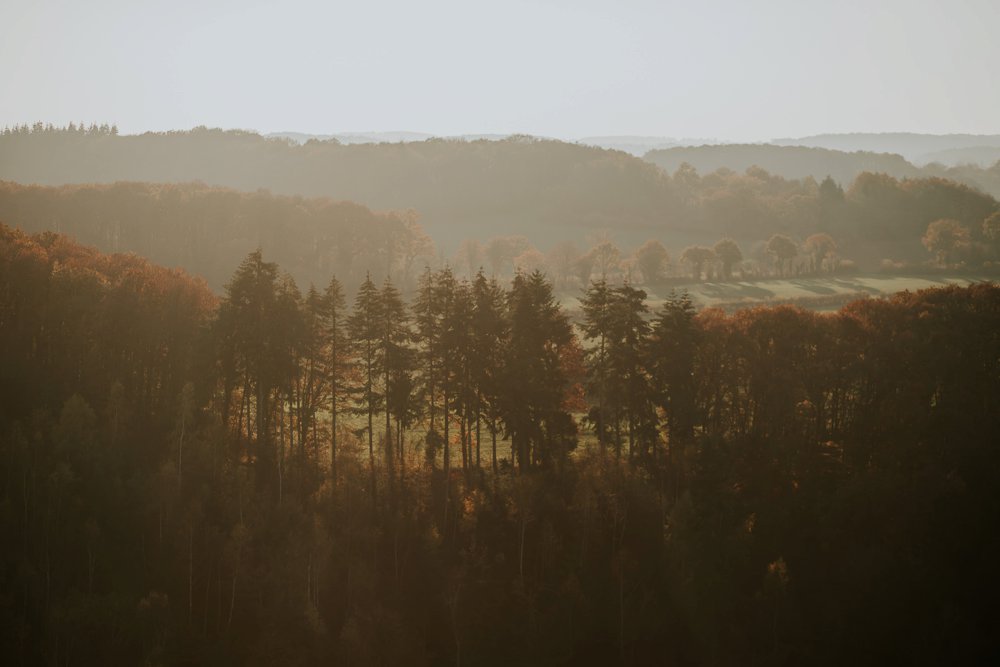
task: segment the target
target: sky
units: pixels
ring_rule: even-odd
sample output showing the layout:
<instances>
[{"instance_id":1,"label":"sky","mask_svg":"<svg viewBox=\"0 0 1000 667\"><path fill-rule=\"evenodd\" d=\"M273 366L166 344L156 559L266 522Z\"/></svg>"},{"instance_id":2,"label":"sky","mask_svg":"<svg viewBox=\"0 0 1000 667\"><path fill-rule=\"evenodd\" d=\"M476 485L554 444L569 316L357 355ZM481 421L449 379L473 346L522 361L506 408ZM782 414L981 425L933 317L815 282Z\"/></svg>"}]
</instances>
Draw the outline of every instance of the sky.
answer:
<instances>
[{"instance_id":1,"label":"sky","mask_svg":"<svg viewBox=\"0 0 1000 667\"><path fill-rule=\"evenodd\" d=\"M122 133L212 127L322 134L403 130L436 134L521 133L570 139L599 135L635 135L751 141L833 132L1000 133L1000 0L719 0L679 1L503 0L365 0L310 2L87 0L0 0L0 126L36 122L116 123Z\"/></svg>"}]
</instances>

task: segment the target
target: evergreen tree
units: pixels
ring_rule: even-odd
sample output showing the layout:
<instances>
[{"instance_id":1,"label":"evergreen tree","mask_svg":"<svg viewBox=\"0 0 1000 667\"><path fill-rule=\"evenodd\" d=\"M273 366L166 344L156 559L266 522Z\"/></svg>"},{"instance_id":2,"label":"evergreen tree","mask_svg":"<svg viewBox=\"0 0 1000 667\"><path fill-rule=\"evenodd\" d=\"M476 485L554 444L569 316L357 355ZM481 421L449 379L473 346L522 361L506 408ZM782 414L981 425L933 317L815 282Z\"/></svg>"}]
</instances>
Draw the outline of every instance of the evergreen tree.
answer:
<instances>
[{"instance_id":1,"label":"evergreen tree","mask_svg":"<svg viewBox=\"0 0 1000 667\"><path fill-rule=\"evenodd\" d=\"M328 302L324 295L311 284L302 305L302 330L300 366L301 370L296 390L297 401L296 410L300 466L304 465L304 458L310 453L315 456L319 448L318 423L317 414L326 404L329 391L329 378L327 374L328 345L327 330L330 316Z\"/></svg>"},{"instance_id":2,"label":"evergreen tree","mask_svg":"<svg viewBox=\"0 0 1000 667\"><path fill-rule=\"evenodd\" d=\"M436 276L434 302L437 308L436 313L439 324L439 335L436 342L437 348L434 353L440 370L439 383L442 395L443 443L443 467L447 492L450 487L451 445L450 436L451 412L453 408L456 370L459 362L450 346L454 344L459 327L453 320L458 284L450 268L445 267Z\"/></svg>"},{"instance_id":3,"label":"evergreen tree","mask_svg":"<svg viewBox=\"0 0 1000 667\"><path fill-rule=\"evenodd\" d=\"M662 409L666 424L667 459L668 473L676 493L680 480L680 467L679 454L685 446L692 442L696 415L694 372L694 365L699 339L698 330L694 321L695 309L687 292L676 293L672 290L656 317L645 350L647 367L649 371L656 404Z\"/></svg>"},{"instance_id":4,"label":"evergreen tree","mask_svg":"<svg viewBox=\"0 0 1000 667\"><path fill-rule=\"evenodd\" d=\"M501 370L509 328L506 316L506 293L495 279L488 279L480 269L472 286L472 296L474 307L472 323L473 355L472 373L476 394L476 464L480 467L481 431L480 419L485 417L491 438L491 466L494 474L498 473L497 446L500 414Z\"/></svg>"},{"instance_id":5,"label":"evergreen tree","mask_svg":"<svg viewBox=\"0 0 1000 667\"><path fill-rule=\"evenodd\" d=\"M367 415L366 429L369 455L370 491L374 502L377 493L376 482L374 444L374 416L383 404L384 394L380 393L379 381L383 365L384 317L382 300L379 291L368 275L360 287L356 296L353 311L347 321L347 328L360 368L360 384L353 388L357 403L355 413Z\"/></svg>"},{"instance_id":6,"label":"evergreen tree","mask_svg":"<svg viewBox=\"0 0 1000 667\"><path fill-rule=\"evenodd\" d=\"M437 429L437 397L440 390L442 366L440 296L437 286L437 275L427 267L419 279L417 293L412 308L418 343L417 355L420 368L419 381L419 393L422 403L426 404L428 427L425 442L425 452L430 463L434 464L441 437Z\"/></svg>"},{"instance_id":7,"label":"evergreen tree","mask_svg":"<svg viewBox=\"0 0 1000 667\"><path fill-rule=\"evenodd\" d=\"M540 272L536 271L529 276L516 274L508 300L510 323L510 339L504 366L503 402L505 423L512 440L512 449L521 470L529 469L536 461L545 465L559 461L576 443L575 426L570 415L562 408L568 381L562 367L560 354L561 348L570 344L573 337L568 320L553 297L551 287Z\"/></svg>"},{"instance_id":8,"label":"evergreen tree","mask_svg":"<svg viewBox=\"0 0 1000 667\"><path fill-rule=\"evenodd\" d=\"M326 375L329 387L331 452L330 453L330 474L335 487L337 482L338 419L347 396L346 387L346 378L349 365L349 341L345 330L347 315L346 302L342 287L336 277L332 277L324 293L323 313L326 319Z\"/></svg>"},{"instance_id":9,"label":"evergreen tree","mask_svg":"<svg viewBox=\"0 0 1000 667\"><path fill-rule=\"evenodd\" d=\"M383 319L382 360L385 419L385 452L389 482L394 479L394 466L396 455L402 467L404 459L402 429L410 421L413 409L411 400L413 356L411 346L413 336L410 329L405 305L399 292L387 278L381 293L381 312ZM394 438L391 421L394 416L396 423L396 448L398 453L394 455Z\"/></svg>"},{"instance_id":10,"label":"evergreen tree","mask_svg":"<svg viewBox=\"0 0 1000 667\"><path fill-rule=\"evenodd\" d=\"M446 366L449 374L452 391L454 412L458 418L460 451L463 471L468 482L471 475L472 458L471 451L472 424L474 420L475 402L475 388L473 382L473 367L476 363L473 333L474 305L470 285L465 281L456 283L449 316L445 322L443 344L448 353Z\"/></svg>"},{"instance_id":11,"label":"evergreen tree","mask_svg":"<svg viewBox=\"0 0 1000 667\"><path fill-rule=\"evenodd\" d=\"M584 340L590 342L590 347L586 353L588 380L587 387L589 395L596 403L589 412L588 419L596 431L600 449L603 454L609 439L610 420L608 413L610 382L609 344L612 322L612 291L604 278L594 281L590 284L581 300L581 306L583 313L583 321L580 325Z\"/></svg>"},{"instance_id":12,"label":"evergreen tree","mask_svg":"<svg viewBox=\"0 0 1000 667\"><path fill-rule=\"evenodd\" d=\"M257 461L257 473L263 486L269 486L276 462L272 435L275 395L290 376L294 362L290 337L295 321L294 311L290 313L286 296L280 296L278 265L264 261L259 249L250 254L240 265L226 289L225 297L220 305L216 328L223 353L222 367L229 376L224 382L226 390L225 404L231 405L234 394L239 403L235 428L238 438L246 437L251 457Z\"/></svg>"},{"instance_id":13,"label":"evergreen tree","mask_svg":"<svg viewBox=\"0 0 1000 667\"><path fill-rule=\"evenodd\" d=\"M651 392L642 357L642 349L649 330L646 316L648 309L645 303L646 293L626 283L612 291L609 312L610 335L607 356L610 381L609 402L613 419L616 453L620 457L622 442L621 429L623 422L627 433L629 455L646 454L655 441L656 431Z\"/></svg>"}]
</instances>

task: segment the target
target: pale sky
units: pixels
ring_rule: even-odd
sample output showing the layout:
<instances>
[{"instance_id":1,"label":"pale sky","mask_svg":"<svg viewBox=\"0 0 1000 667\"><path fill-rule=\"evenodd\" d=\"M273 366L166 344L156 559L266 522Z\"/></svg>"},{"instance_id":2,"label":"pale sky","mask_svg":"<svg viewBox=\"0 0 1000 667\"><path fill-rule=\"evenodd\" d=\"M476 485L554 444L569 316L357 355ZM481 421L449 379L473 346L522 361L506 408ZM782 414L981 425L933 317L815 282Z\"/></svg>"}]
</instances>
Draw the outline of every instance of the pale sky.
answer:
<instances>
[{"instance_id":1,"label":"pale sky","mask_svg":"<svg viewBox=\"0 0 1000 667\"><path fill-rule=\"evenodd\" d=\"M0 126L36 121L117 123L123 133L207 126L316 133L408 130L445 135L468 133L525 133L571 139L591 135L649 135L754 141L827 132L909 131L935 133L1000 133L1000 0L656 0L503 0L366 0L310 2L87 0L0 0Z\"/></svg>"}]
</instances>

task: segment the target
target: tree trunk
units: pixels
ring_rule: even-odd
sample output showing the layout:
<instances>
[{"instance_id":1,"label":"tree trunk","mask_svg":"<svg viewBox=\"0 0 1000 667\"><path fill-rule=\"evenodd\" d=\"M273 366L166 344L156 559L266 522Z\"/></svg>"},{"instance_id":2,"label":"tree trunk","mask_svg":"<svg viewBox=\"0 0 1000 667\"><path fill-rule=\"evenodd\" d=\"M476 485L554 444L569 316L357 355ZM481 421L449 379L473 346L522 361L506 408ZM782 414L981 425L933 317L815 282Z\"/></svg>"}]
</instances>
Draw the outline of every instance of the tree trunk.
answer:
<instances>
[{"instance_id":1,"label":"tree trunk","mask_svg":"<svg viewBox=\"0 0 1000 667\"><path fill-rule=\"evenodd\" d=\"M492 468L494 476L498 474L497 445L497 427L495 419L491 419L491 435L492 457Z\"/></svg>"},{"instance_id":2,"label":"tree trunk","mask_svg":"<svg viewBox=\"0 0 1000 667\"><path fill-rule=\"evenodd\" d=\"M477 473L481 475L481 393L477 391L476 411L475 420L475 431L476 453L476 463Z\"/></svg>"}]
</instances>

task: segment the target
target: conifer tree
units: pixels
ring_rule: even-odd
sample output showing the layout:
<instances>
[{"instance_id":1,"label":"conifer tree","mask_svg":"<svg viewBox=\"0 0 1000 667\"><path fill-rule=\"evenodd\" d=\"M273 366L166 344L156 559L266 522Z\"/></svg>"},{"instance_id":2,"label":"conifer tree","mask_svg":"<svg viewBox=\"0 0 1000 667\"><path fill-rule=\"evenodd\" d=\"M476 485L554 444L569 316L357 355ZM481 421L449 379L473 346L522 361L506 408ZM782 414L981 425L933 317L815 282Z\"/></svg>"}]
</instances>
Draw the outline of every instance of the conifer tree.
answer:
<instances>
[{"instance_id":1,"label":"conifer tree","mask_svg":"<svg viewBox=\"0 0 1000 667\"><path fill-rule=\"evenodd\" d=\"M326 373L329 389L331 450L330 455L330 473L335 486L337 478L338 418L346 396L345 386L349 355L349 341L346 334L345 327L347 316L346 302L341 283L333 276L324 293L324 313L326 320L326 329L325 333L327 342Z\"/></svg>"},{"instance_id":2,"label":"conifer tree","mask_svg":"<svg viewBox=\"0 0 1000 667\"><path fill-rule=\"evenodd\" d=\"M264 261L258 248L243 261L226 289L226 294L220 306L216 328L224 356L222 366L233 376L225 381L228 393L240 386L238 418L235 427L238 435L245 433L252 455L257 461L257 471L263 485L268 486L276 460L272 445L272 433L275 396L290 376L294 360L292 356L291 333L295 324L296 311L289 300L292 291L285 280L285 287L279 285L278 265ZM231 398L227 397L224 402L231 403Z\"/></svg>"},{"instance_id":3,"label":"conifer tree","mask_svg":"<svg viewBox=\"0 0 1000 667\"><path fill-rule=\"evenodd\" d=\"M672 481L675 492L679 481L679 463L676 454L693 439L695 414L694 360L698 342L698 330L694 322L695 310L689 295L685 292L678 294L672 291L656 316L645 350L646 365L649 370L655 403L662 409L666 422L667 460L668 474Z\"/></svg>"},{"instance_id":4,"label":"conifer tree","mask_svg":"<svg viewBox=\"0 0 1000 667\"><path fill-rule=\"evenodd\" d=\"M425 452L429 461L433 467L441 436L437 429L437 398L441 385L440 375L442 363L440 359L441 320L439 302L440 295L437 286L437 275L427 267L419 279L417 293L412 308L418 343L417 362L420 369L420 385L419 392L422 403L426 404L428 427L425 442Z\"/></svg>"},{"instance_id":5,"label":"conifer tree","mask_svg":"<svg viewBox=\"0 0 1000 667\"><path fill-rule=\"evenodd\" d=\"M327 298L311 284L302 305L302 327L300 369L295 394L297 398L295 410L297 420L299 448L298 456L302 465L309 449L315 450L319 448L317 414L326 401L329 385L326 369L327 357L327 329L329 317Z\"/></svg>"},{"instance_id":6,"label":"conifer tree","mask_svg":"<svg viewBox=\"0 0 1000 667\"><path fill-rule=\"evenodd\" d=\"M383 319L383 336L380 353L383 376L385 423L385 451L387 470L390 482L394 479L394 464L397 455L401 466L403 462L402 441L402 427L408 422L411 409L412 380L411 376L412 358L411 347L412 337L405 305L399 292L387 278L381 293L381 312ZM394 416L396 421L396 432L395 436L398 453L394 455L394 439L391 422Z\"/></svg>"},{"instance_id":7,"label":"conifer tree","mask_svg":"<svg viewBox=\"0 0 1000 667\"><path fill-rule=\"evenodd\" d=\"M465 281L456 284L450 315L446 323L444 335L444 344L446 349L454 403L454 409L459 421L459 438L463 471L469 481L472 463L471 444L473 413L475 407L472 365L476 364L472 330L473 326L474 308L470 285Z\"/></svg>"},{"instance_id":8,"label":"conifer tree","mask_svg":"<svg viewBox=\"0 0 1000 667\"><path fill-rule=\"evenodd\" d=\"M498 473L497 450L497 438L500 414L500 382L505 344L509 329L506 317L506 293L495 279L488 279L480 269L472 286L472 296L474 307L472 326L473 346L475 362L472 366L473 381L476 392L476 466L480 466L481 431L480 418L485 417L491 438L491 466L494 474Z\"/></svg>"},{"instance_id":9,"label":"conifer tree","mask_svg":"<svg viewBox=\"0 0 1000 667\"><path fill-rule=\"evenodd\" d=\"M560 348L571 343L572 333L568 320L553 297L551 286L540 272L536 271L528 276L519 273L515 276L509 298L510 340L504 366L504 420L512 440L512 447L520 470L527 470L537 461L544 465L557 461L575 445L575 427L571 417L562 407L568 380L561 366Z\"/></svg>"},{"instance_id":10,"label":"conifer tree","mask_svg":"<svg viewBox=\"0 0 1000 667\"><path fill-rule=\"evenodd\" d=\"M612 381L611 404L615 415L616 449L620 456L621 440L620 429L623 421L627 432L629 457L638 453L646 453L656 436L651 390L643 363L642 350L649 328L645 317L649 309L645 306L646 292L635 288L627 282L613 290L610 308L610 343L607 360Z\"/></svg>"},{"instance_id":11,"label":"conifer tree","mask_svg":"<svg viewBox=\"0 0 1000 667\"><path fill-rule=\"evenodd\" d=\"M369 455L370 481L373 503L377 493L376 484L374 445L374 416L382 404L384 397L379 391L379 383L382 366L382 344L384 337L384 320L381 296L369 274L358 290L353 311L347 321L347 327L361 371L360 384L353 388L357 403L355 411L367 417L367 435Z\"/></svg>"},{"instance_id":12,"label":"conifer tree","mask_svg":"<svg viewBox=\"0 0 1000 667\"><path fill-rule=\"evenodd\" d=\"M588 377L587 390L597 404L591 408L588 418L596 430L600 451L604 452L607 446L610 421L608 414L610 369L608 350L611 333L612 299L612 291L604 278L592 282L581 300L584 321L579 325L585 340L592 343L586 354Z\"/></svg>"},{"instance_id":13,"label":"conifer tree","mask_svg":"<svg viewBox=\"0 0 1000 667\"><path fill-rule=\"evenodd\" d=\"M438 273L435 286L436 294L435 300L439 325L439 333L435 352L440 370L439 381L442 395L443 441L443 466L447 490L451 464L450 437L451 408L452 409L456 360L449 347L455 338L453 316L458 285L450 268L446 267Z\"/></svg>"}]
</instances>

